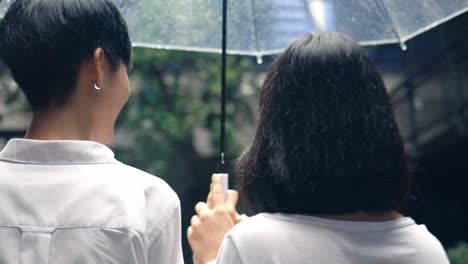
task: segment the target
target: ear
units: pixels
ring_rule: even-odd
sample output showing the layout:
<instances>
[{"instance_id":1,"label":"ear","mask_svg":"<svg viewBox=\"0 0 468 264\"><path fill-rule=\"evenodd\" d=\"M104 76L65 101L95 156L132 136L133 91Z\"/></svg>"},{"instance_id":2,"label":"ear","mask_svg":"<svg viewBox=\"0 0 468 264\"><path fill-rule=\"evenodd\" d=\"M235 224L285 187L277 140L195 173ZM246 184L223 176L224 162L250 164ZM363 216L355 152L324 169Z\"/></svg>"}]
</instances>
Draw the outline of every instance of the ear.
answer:
<instances>
[{"instance_id":1,"label":"ear","mask_svg":"<svg viewBox=\"0 0 468 264\"><path fill-rule=\"evenodd\" d=\"M95 74L95 81L97 85L101 88L103 88L104 84L104 75L105 69L104 71L105 65L105 54L103 49L102 48L98 48L94 51L93 55L92 62Z\"/></svg>"}]
</instances>

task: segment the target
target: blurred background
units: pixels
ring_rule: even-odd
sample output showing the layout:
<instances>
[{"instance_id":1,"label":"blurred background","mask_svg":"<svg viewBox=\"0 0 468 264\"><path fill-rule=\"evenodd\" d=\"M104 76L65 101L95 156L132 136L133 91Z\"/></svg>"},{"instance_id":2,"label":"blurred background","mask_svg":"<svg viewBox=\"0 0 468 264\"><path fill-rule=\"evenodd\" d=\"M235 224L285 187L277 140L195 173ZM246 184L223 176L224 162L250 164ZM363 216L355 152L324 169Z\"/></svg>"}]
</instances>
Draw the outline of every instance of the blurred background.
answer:
<instances>
[{"instance_id":1,"label":"blurred background","mask_svg":"<svg viewBox=\"0 0 468 264\"><path fill-rule=\"evenodd\" d=\"M413 192L404 209L404 213L412 217L419 223L425 224L431 232L441 240L454 264L468 262L468 149L468 14L464 14L407 42L408 49L404 51L397 45L387 45L368 48L369 54L380 70L393 101L401 132L404 138L408 154L413 162L414 181ZM182 202L184 233L194 212L193 207L197 202L206 198L209 186L210 175L218 170L218 158L220 105L220 56L216 54L134 48L134 69L131 74L132 96L119 119L113 148L119 160L165 179L179 195ZM274 60L275 56L265 56L261 62L254 57L245 57L228 55L227 155L232 173L232 163L252 139L255 126L258 97L267 67ZM0 146L4 145L9 138L23 137L31 116L26 101L4 66L0 64ZM184 253L188 264L191 260L191 253L184 236Z\"/></svg>"}]
</instances>

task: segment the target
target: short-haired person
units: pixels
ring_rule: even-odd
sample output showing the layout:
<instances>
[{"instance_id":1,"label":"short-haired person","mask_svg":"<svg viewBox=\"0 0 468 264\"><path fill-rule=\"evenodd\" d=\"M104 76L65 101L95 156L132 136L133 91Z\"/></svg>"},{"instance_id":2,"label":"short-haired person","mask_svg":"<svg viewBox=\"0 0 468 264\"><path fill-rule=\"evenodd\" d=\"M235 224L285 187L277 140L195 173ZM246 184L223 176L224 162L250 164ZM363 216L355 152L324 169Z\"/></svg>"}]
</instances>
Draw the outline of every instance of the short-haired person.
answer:
<instances>
[{"instance_id":1,"label":"short-haired person","mask_svg":"<svg viewBox=\"0 0 468 264\"><path fill-rule=\"evenodd\" d=\"M130 90L127 72L131 63L131 45L126 24L118 10L111 0L15 0L0 24L0 55L28 100L33 111L33 119L25 139L10 140L0 155L0 264L22 263L27 264L61 263L90 264L183 263L181 248L180 203L178 197L168 185L158 178L118 162L111 150L104 145L111 142L116 118L129 97Z\"/></svg>"},{"instance_id":2,"label":"short-haired person","mask_svg":"<svg viewBox=\"0 0 468 264\"><path fill-rule=\"evenodd\" d=\"M399 209L409 190L410 178L402 140L394 116L390 100L381 77L363 49L351 39L339 33L304 34L291 44L287 49L270 67L261 93L259 125L252 145L240 158L237 169L239 195L245 209L256 216L241 221L235 210L236 193L232 191L224 202L219 178L214 176L207 203L199 203L196 207L197 215L192 218L192 225L188 230L188 237L197 263L240 264L284 263L289 264L309 263L332 264L444 264L450 263L441 244L425 227L400 214Z\"/></svg>"}]
</instances>

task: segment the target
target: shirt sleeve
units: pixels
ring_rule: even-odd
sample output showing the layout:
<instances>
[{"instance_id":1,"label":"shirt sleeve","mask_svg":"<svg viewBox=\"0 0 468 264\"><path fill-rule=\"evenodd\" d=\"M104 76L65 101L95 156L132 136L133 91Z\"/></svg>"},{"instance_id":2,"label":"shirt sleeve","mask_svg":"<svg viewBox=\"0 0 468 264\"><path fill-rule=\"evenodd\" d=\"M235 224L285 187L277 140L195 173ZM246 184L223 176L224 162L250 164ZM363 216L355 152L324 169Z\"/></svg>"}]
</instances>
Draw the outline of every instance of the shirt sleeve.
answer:
<instances>
[{"instance_id":1,"label":"shirt sleeve","mask_svg":"<svg viewBox=\"0 0 468 264\"><path fill-rule=\"evenodd\" d=\"M182 264L184 263L182 251L182 247L181 240L182 236L181 231L181 214L180 205L178 205L173 211L169 219L159 235L152 244L149 248L148 257L148 264Z\"/></svg>"},{"instance_id":2,"label":"shirt sleeve","mask_svg":"<svg viewBox=\"0 0 468 264\"><path fill-rule=\"evenodd\" d=\"M224 240L218 253L218 255L217 259L213 261L208 263L209 264L242 264L244 263L241 258L239 251L237 247L232 239L232 237L228 235Z\"/></svg>"}]
</instances>

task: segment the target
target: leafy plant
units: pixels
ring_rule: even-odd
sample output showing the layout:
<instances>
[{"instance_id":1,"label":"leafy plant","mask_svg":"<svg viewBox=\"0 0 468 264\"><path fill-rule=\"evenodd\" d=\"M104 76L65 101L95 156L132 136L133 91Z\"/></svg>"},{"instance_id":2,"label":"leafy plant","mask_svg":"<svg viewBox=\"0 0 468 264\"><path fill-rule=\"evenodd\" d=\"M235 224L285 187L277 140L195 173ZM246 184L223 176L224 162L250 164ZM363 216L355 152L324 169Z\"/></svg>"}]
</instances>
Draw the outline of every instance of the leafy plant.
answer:
<instances>
[{"instance_id":1,"label":"leafy plant","mask_svg":"<svg viewBox=\"0 0 468 264\"><path fill-rule=\"evenodd\" d=\"M464 242L460 242L454 247L448 249L447 252L448 255L451 263L454 264L468 264L468 243Z\"/></svg>"}]
</instances>

